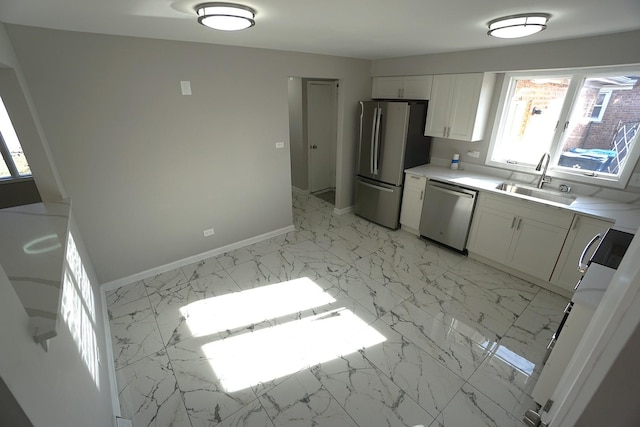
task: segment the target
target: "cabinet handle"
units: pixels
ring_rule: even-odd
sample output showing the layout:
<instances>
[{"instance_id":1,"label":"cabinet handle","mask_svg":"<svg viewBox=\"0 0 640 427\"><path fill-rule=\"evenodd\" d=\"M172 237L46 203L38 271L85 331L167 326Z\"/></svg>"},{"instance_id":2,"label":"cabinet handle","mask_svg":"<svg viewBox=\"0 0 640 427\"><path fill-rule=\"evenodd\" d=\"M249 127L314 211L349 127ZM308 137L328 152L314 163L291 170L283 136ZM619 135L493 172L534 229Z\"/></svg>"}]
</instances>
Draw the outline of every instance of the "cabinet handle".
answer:
<instances>
[{"instance_id":1,"label":"cabinet handle","mask_svg":"<svg viewBox=\"0 0 640 427\"><path fill-rule=\"evenodd\" d=\"M575 220L573 225L572 230L576 230L581 217L579 216L575 216Z\"/></svg>"},{"instance_id":2,"label":"cabinet handle","mask_svg":"<svg viewBox=\"0 0 640 427\"><path fill-rule=\"evenodd\" d=\"M519 218L517 226L517 228L515 229L519 230L521 228L522 218Z\"/></svg>"},{"instance_id":3,"label":"cabinet handle","mask_svg":"<svg viewBox=\"0 0 640 427\"><path fill-rule=\"evenodd\" d=\"M424 192L424 190L421 190L420 195L420 196L419 200L423 200Z\"/></svg>"},{"instance_id":4,"label":"cabinet handle","mask_svg":"<svg viewBox=\"0 0 640 427\"><path fill-rule=\"evenodd\" d=\"M515 216L514 215L511 226L510 228L512 229L514 228L517 217Z\"/></svg>"}]
</instances>

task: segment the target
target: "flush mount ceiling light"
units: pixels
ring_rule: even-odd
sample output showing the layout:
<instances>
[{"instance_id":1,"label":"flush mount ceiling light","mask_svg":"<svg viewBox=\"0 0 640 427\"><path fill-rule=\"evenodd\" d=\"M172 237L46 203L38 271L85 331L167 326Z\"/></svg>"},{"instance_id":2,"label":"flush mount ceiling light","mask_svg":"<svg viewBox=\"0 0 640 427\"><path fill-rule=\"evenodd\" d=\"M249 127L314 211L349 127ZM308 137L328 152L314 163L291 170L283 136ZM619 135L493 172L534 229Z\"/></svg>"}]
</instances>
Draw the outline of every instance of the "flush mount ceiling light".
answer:
<instances>
[{"instance_id":1,"label":"flush mount ceiling light","mask_svg":"<svg viewBox=\"0 0 640 427\"><path fill-rule=\"evenodd\" d=\"M488 24L489 30L487 34L494 37L501 38L516 38L528 36L539 32L545 29L550 16L549 14L539 13L530 13L526 14L512 15L492 20Z\"/></svg>"},{"instance_id":2,"label":"flush mount ceiling light","mask_svg":"<svg viewBox=\"0 0 640 427\"><path fill-rule=\"evenodd\" d=\"M234 31L248 28L254 25L255 10L243 5L228 3L215 2L211 3L204 3L196 6L196 10L198 17L198 22L210 28L227 31Z\"/></svg>"}]
</instances>

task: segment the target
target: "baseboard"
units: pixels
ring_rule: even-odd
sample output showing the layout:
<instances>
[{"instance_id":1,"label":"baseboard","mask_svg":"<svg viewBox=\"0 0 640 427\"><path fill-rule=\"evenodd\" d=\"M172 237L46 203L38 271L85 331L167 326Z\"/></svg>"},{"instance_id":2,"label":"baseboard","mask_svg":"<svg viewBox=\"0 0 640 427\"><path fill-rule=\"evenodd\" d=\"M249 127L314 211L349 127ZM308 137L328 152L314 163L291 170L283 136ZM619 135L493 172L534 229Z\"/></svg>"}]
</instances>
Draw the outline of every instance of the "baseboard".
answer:
<instances>
[{"instance_id":1,"label":"baseboard","mask_svg":"<svg viewBox=\"0 0 640 427\"><path fill-rule=\"evenodd\" d=\"M401 224L401 229L415 235L419 237L420 235L420 234L419 230L417 230L411 227Z\"/></svg>"},{"instance_id":2,"label":"baseboard","mask_svg":"<svg viewBox=\"0 0 640 427\"><path fill-rule=\"evenodd\" d=\"M353 206L347 206L349 207L338 209L339 208L334 208L333 213L337 215L343 215L348 213L353 212L354 208Z\"/></svg>"},{"instance_id":3,"label":"baseboard","mask_svg":"<svg viewBox=\"0 0 640 427\"><path fill-rule=\"evenodd\" d=\"M514 269L498 262L489 259L481 255L469 251L468 256L469 258L490 266L509 274L536 285L552 292L568 298L572 298L572 294L568 291L552 284L551 283Z\"/></svg>"},{"instance_id":4,"label":"baseboard","mask_svg":"<svg viewBox=\"0 0 640 427\"><path fill-rule=\"evenodd\" d=\"M292 191L299 194L310 194L309 190L305 190L298 188L294 186L292 186Z\"/></svg>"},{"instance_id":5,"label":"baseboard","mask_svg":"<svg viewBox=\"0 0 640 427\"><path fill-rule=\"evenodd\" d=\"M234 250L275 237L295 230L295 226L291 225L286 227L234 243L202 253L176 261L135 274L119 279L102 284L100 288L104 291L111 291L136 281L155 276L177 268L185 266Z\"/></svg>"}]
</instances>

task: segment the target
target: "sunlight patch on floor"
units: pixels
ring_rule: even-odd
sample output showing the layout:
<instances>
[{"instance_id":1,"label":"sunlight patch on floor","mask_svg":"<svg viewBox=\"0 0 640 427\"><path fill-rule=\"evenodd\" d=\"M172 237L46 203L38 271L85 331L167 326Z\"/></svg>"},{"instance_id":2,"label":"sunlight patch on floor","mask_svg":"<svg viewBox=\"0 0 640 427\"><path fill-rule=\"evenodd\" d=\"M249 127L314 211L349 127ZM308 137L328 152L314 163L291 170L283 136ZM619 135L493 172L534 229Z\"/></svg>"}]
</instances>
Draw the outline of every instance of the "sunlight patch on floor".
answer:
<instances>
[{"instance_id":1,"label":"sunlight patch on floor","mask_svg":"<svg viewBox=\"0 0 640 427\"><path fill-rule=\"evenodd\" d=\"M257 288L213 297L186 305L180 309L194 337L210 337L211 341L201 347L225 390L231 392L243 389L297 372L302 369L330 360L385 341L387 339L347 308L325 308L326 312L305 317L274 326L264 328L257 331L220 339L217 333L244 327L271 319L281 319L285 316L296 315L307 310L327 306L337 301L310 278L306 277Z\"/></svg>"},{"instance_id":2,"label":"sunlight patch on floor","mask_svg":"<svg viewBox=\"0 0 640 427\"><path fill-rule=\"evenodd\" d=\"M302 369L325 362L370 346L383 342L387 339L348 309L342 308L280 325L210 343L203 346L203 350L220 382L227 392L232 392L295 373Z\"/></svg>"},{"instance_id":3,"label":"sunlight patch on floor","mask_svg":"<svg viewBox=\"0 0 640 427\"><path fill-rule=\"evenodd\" d=\"M213 297L195 302L181 308L180 312L187 320L188 325L194 337L201 337L254 324L268 319L272 319L335 302L333 298L309 278L305 277L262 287Z\"/></svg>"}]
</instances>

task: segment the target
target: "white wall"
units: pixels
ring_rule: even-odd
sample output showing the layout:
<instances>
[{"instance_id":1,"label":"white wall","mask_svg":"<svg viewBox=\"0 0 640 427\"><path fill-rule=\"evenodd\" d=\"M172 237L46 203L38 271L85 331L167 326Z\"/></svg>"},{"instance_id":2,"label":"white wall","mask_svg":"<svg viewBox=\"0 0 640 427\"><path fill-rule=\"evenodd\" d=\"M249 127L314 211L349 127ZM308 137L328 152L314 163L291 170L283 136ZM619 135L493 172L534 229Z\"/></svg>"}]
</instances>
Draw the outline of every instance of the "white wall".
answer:
<instances>
[{"instance_id":1,"label":"white wall","mask_svg":"<svg viewBox=\"0 0 640 427\"><path fill-rule=\"evenodd\" d=\"M0 268L0 340L2 344L0 352L0 375L27 416L35 427L63 427L78 426L111 427L113 418L110 386L108 377L103 318L100 302L96 301L95 336L102 361L102 365L97 368L98 386L85 364L72 335L69 324L61 318L59 322L58 335L49 342L49 349L46 353L42 347L33 340L28 331L29 319L4 271ZM99 285L82 244L82 238L72 218L71 229L80 255L83 261L95 297L100 298Z\"/></svg>"},{"instance_id":2,"label":"white wall","mask_svg":"<svg viewBox=\"0 0 640 427\"><path fill-rule=\"evenodd\" d=\"M640 425L640 411L638 407L638 396L640 396L640 385L636 373L638 369L637 365L640 358L640 327L636 326L635 330L611 367L607 375L595 392L576 424L581 427L596 427L610 425L614 425L618 427L636 427Z\"/></svg>"},{"instance_id":3,"label":"white wall","mask_svg":"<svg viewBox=\"0 0 640 427\"><path fill-rule=\"evenodd\" d=\"M275 141L289 141L288 76L309 76L340 79L342 83L339 105L339 174L342 191L336 206L352 204L357 101L370 93L370 61L246 48L89 34L7 25L7 30L35 103L58 170L70 198L100 281L107 282L292 225L290 164L288 144L284 150L275 150ZM193 96L180 96L180 80L191 80ZM215 236L205 239L201 231L214 226Z\"/></svg>"},{"instance_id":4,"label":"white wall","mask_svg":"<svg viewBox=\"0 0 640 427\"><path fill-rule=\"evenodd\" d=\"M640 31L634 31L608 35L505 47L406 57L377 60L372 62L372 76L379 76L484 72L502 72L507 71L602 66L640 63L640 51L637 47L640 36Z\"/></svg>"}]
</instances>

